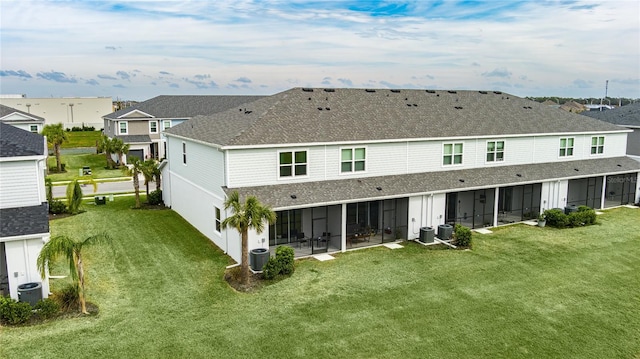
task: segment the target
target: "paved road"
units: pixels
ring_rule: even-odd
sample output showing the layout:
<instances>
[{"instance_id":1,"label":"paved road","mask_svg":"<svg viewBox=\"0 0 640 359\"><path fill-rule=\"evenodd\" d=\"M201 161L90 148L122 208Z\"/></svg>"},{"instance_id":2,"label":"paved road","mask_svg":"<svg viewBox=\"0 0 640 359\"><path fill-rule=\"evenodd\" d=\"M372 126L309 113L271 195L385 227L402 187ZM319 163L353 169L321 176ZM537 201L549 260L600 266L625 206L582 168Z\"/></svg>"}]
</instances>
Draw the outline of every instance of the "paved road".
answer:
<instances>
[{"instance_id":1,"label":"paved road","mask_svg":"<svg viewBox=\"0 0 640 359\"><path fill-rule=\"evenodd\" d=\"M89 197L97 195L119 194L133 192L134 190L132 179L127 181L111 182L98 182L97 186L97 190L94 194L93 186L89 184L85 185L81 185L82 190L85 197ZM62 185L54 185L52 190L54 198L64 198L66 195L67 184ZM144 179L140 178L140 192L143 193L146 191L144 184ZM151 191L155 190L155 183L151 182L149 186L150 190Z\"/></svg>"}]
</instances>

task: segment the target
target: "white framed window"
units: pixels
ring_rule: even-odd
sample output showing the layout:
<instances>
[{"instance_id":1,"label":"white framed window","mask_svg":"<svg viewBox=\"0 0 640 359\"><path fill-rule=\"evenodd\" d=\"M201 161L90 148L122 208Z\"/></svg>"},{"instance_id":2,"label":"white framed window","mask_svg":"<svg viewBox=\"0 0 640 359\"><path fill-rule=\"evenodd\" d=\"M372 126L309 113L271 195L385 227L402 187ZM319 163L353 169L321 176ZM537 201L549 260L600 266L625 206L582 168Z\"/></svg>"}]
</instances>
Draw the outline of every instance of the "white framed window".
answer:
<instances>
[{"instance_id":1,"label":"white framed window","mask_svg":"<svg viewBox=\"0 0 640 359\"><path fill-rule=\"evenodd\" d=\"M560 142L559 155L561 157L568 157L573 156L574 148L574 143L575 139L571 137L566 137L568 138L560 138Z\"/></svg>"},{"instance_id":2,"label":"white framed window","mask_svg":"<svg viewBox=\"0 0 640 359\"><path fill-rule=\"evenodd\" d=\"M126 121L120 121L118 122L119 130L118 134L128 134L128 122Z\"/></svg>"},{"instance_id":3,"label":"white framed window","mask_svg":"<svg viewBox=\"0 0 640 359\"><path fill-rule=\"evenodd\" d=\"M162 125L163 123L163 131L168 129L171 128L171 120L163 120Z\"/></svg>"},{"instance_id":4,"label":"white framed window","mask_svg":"<svg viewBox=\"0 0 640 359\"><path fill-rule=\"evenodd\" d=\"M38 126L36 125L30 125L30 132L34 133L38 133Z\"/></svg>"},{"instance_id":5,"label":"white framed window","mask_svg":"<svg viewBox=\"0 0 640 359\"><path fill-rule=\"evenodd\" d=\"M366 167L366 149L362 147L358 148L345 148L341 149L341 173L365 171Z\"/></svg>"},{"instance_id":6,"label":"white framed window","mask_svg":"<svg viewBox=\"0 0 640 359\"><path fill-rule=\"evenodd\" d=\"M463 158L463 143L445 143L443 146L443 165L457 165L462 164Z\"/></svg>"},{"instance_id":7,"label":"white framed window","mask_svg":"<svg viewBox=\"0 0 640 359\"><path fill-rule=\"evenodd\" d=\"M504 161L504 141L487 141L486 158L486 162L499 162Z\"/></svg>"},{"instance_id":8,"label":"white framed window","mask_svg":"<svg viewBox=\"0 0 640 359\"><path fill-rule=\"evenodd\" d=\"M214 207L215 209L215 230L220 233L221 231L221 212L220 208L216 207Z\"/></svg>"},{"instance_id":9,"label":"white framed window","mask_svg":"<svg viewBox=\"0 0 640 359\"><path fill-rule=\"evenodd\" d=\"M302 151L283 151L278 153L279 159L279 177L286 177L307 176L307 151Z\"/></svg>"},{"instance_id":10,"label":"white framed window","mask_svg":"<svg viewBox=\"0 0 640 359\"><path fill-rule=\"evenodd\" d=\"M182 150L183 164L187 165L187 150L186 143L184 142L182 142Z\"/></svg>"},{"instance_id":11,"label":"white framed window","mask_svg":"<svg viewBox=\"0 0 640 359\"><path fill-rule=\"evenodd\" d=\"M591 154L594 155L603 154L604 152L604 140L605 140L604 136L595 136L591 138Z\"/></svg>"},{"instance_id":12,"label":"white framed window","mask_svg":"<svg viewBox=\"0 0 640 359\"><path fill-rule=\"evenodd\" d=\"M152 133L158 133L158 121L149 121L149 132Z\"/></svg>"}]
</instances>

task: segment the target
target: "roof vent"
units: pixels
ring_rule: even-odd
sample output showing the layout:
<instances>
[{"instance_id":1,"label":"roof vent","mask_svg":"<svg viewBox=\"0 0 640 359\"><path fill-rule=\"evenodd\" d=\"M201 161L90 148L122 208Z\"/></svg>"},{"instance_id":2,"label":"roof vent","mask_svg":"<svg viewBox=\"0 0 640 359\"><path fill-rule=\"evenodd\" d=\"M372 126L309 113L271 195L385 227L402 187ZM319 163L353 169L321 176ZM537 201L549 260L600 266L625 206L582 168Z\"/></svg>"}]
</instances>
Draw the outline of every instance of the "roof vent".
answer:
<instances>
[{"instance_id":1,"label":"roof vent","mask_svg":"<svg viewBox=\"0 0 640 359\"><path fill-rule=\"evenodd\" d=\"M427 93L435 93L435 90L426 90Z\"/></svg>"},{"instance_id":2,"label":"roof vent","mask_svg":"<svg viewBox=\"0 0 640 359\"><path fill-rule=\"evenodd\" d=\"M459 179L459 182L463 183L466 181L463 179Z\"/></svg>"},{"instance_id":3,"label":"roof vent","mask_svg":"<svg viewBox=\"0 0 640 359\"><path fill-rule=\"evenodd\" d=\"M450 90L446 92L449 92L447 93L455 94L458 92L454 90Z\"/></svg>"},{"instance_id":4,"label":"roof vent","mask_svg":"<svg viewBox=\"0 0 640 359\"><path fill-rule=\"evenodd\" d=\"M439 94L436 94L437 97L439 97Z\"/></svg>"},{"instance_id":5,"label":"roof vent","mask_svg":"<svg viewBox=\"0 0 640 359\"><path fill-rule=\"evenodd\" d=\"M419 106L417 104L413 104L414 108L415 107Z\"/></svg>"},{"instance_id":6,"label":"roof vent","mask_svg":"<svg viewBox=\"0 0 640 359\"><path fill-rule=\"evenodd\" d=\"M373 93L377 91L374 89L365 89L366 92Z\"/></svg>"},{"instance_id":7,"label":"roof vent","mask_svg":"<svg viewBox=\"0 0 640 359\"><path fill-rule=\"evenodd\" d=\"M250 110L247 111L245 111L245 114L249 114L253 112Z\"/></svg>"},{"instance_id":8,"label":"roof vent","mask_svg":"<svg viewBox=\"0 0 640 359\"><path fill-rule=\"evenodd\" d=\"M516 175L517 177L521 177L523 176L519 173L517 173Z\"/></svg>"},{"instance_id":9,"label":"roof vent","mask_svg":"<svg viewBox=\"0 0 640 359\"><path fill-rule=\"evenodd\" d=\"M464 108L461 106L455 106L454 108L459 110Z\"/></svg>"},{"instance_id":10,"label":"roof vent","mask_svg":"<svg viewBox=\"0 0 640 359\"><path fill-rule=\"evenodd\" d=\"M578 168L574 168L574 171L579 172L579 169Z\"/></svg>"},{"instance_id":11,"label":"roof vent","mask_svg":"<svg viewBox=\"0 0 640 359\"><path fill-rule=\"evenodd\" d=\"M500 91L493 91L494 94L502 94L502 92Z\"/></svg>"},{"instance_id":12,"label":"roof vent","mask_svg":"<svg viewBox=\"0 0 640 359\"><path fill-rule=\"evenodd\" d=\"M485 91L479 91L480 94L486 94L489 92Z\"/></svg>"},{"instance_id":13,"label":"roof vent","mask_svg":"<svg viewBox=\"0 0 640 359\"><path fill-rule=\"evenodd\" d=\"M375 188L378 190L379 191L383 190L382 189L382 187L379 186Z\"/></svg>"},{"instance_id":14,"label":"roof vent","mask_svg":"<svg viewBox=\"0 0 640 359\"><path fill-rule=\"evenodd\" d=\"M328 112L330 109L329 107L325 107L325 108Z\"/></svg>"},{"instance_id":15,"label":"roof vent","mask_svg":"<svg viewBox=\"0 0 640 359\"><path fill-rule=\"evenodd\" d=\"M302 88L302 91L307 92L312 92L314 91L313 88Z\"/></svg>"},{"instance_id":16,"label":"roof vent","mask_svg":"<svg viewBox=\"0 0 640 359\"><path fill-rule=\"evenodd\" d=\"M321 111L324 109L321 107L316 108Z\"/></svg>"},{"instance_id":17,"label":"roof vent","mask_svg":"<svg viewBox=\"0 0 640 359\"><path fill-rule=\"evenodd\" d=\"M408 103L406 105L409 107L413 106L412 105Z\"/></svg>"},{"instance_id":18,"label":"roof vent","mask_svg":"<svg viewBox=\"0 0 640 359\"><path fill-rule=\"evenodd\" d=\"M399 89L391 89L390 91L394 93L399 93L402 91Z\"/></svg>"},{"instance_id":19,"label":"roof vent","mask_svg":"<svg viewBox=\"0 0 640 359\"><path fill-rule=\"evenodd\" d=\"M622 165L621 164L617 164L617 167L622 167Z\"/></svg>"},{"instance_id":20,"label":"roof vent","mask_svg":"<svg viewBox=\"0 0 640 359\"><path fill-rule=\"evenodd\" d=\"M298 197L294 194L290 195L291 199L295 199Z\"/></svg>"},{"instance_id":21,"label":"roof vent","mask_svg":"<svg viewBox=\"0 0 640 359\"><path fill-rule=\"evenodd\" d=\"M335 89L333 88L325 88L324 91L327 92L335 92Z\"/></svg>"},{"instance_id":22,"label":"roof vent","mask_svg":"<svg viewBox=\"0 0 640 359\"><path fill-rule=\"evenodd\" d=\"M308 98L309 102L312 98L310 97Z\"/></svg>"}]
</instances>

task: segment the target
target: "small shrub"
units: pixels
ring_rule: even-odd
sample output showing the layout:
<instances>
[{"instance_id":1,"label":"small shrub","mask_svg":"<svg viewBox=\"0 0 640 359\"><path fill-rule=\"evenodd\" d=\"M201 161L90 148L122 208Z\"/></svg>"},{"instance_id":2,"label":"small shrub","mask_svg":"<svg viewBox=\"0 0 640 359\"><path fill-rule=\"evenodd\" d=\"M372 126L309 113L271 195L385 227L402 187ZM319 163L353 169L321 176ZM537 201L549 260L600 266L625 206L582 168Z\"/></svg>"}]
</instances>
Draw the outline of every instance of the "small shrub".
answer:
<instances>
[{"instance_id":1,"label":"small shrub","mask_svg":"<svg viewBox=\"0 0 640 359\"><path fill-rule=\"evenodd\" d=\"M274 257L270 257L266 264L264 265L263 270L263 275L264 279L271 280L275 278L281 272L280 268L280 264L278 260Z\"/></svg>"},{"instance_id":2,"label":"small shrub","mask_svg":"<svg viewBox=\"0 0 640 359\"><path fill-rule=\"evenodd\" d=\"M586 225L591 225L596 223L597 219L596 211L593 209L587 206L579 206L577 210L577 212L581 213L584 217L584 221Z\"/></svg>"},{"instance_id":3,"label":"small shrub","mask_svg":"<svg viewBox=\"0 0 640 359\"><path fill-rule=\"evenodd\" d=\"M46 298L41 300L36 304L34 308L38 316L43 319L48 319L57 316L60 311L60 305L54 300L50 298Z\"/></svg>"},{"instance_id":4,"label":"small shrub","mask_svg":"<svg viewBox=\"0 0 640 359\"><path fill-rule=\"evenodd\" d=\"M49 213L54 214L62 214L67 212L67 208L65 203L59 200L52 200L49 204Z\"/></svg>"},{"instance_id":5,"label":"small shrub","mask_svg":"<svg viewBox=\"0 0 640 359\"><path fill-rule=\"evenodd\" d=\"M546 219L548 226L559 228L565 228L568 223L568 218L566 214L564 214L563 210L559 209L550 209L544 211L544 215Z\"/></svg>"},{"instance_id":6,"label":"small shrub","mask_svg":"<svg viewBox=\"0 0 640 359\"><path fill-rule=\"evenodd\" d=\"M83 131L83 128L81 127L73 126L71 129L72 132L78 132Z\"/></svg>"},{"instance_id":7,"label":"small shrub","mask_svg":"<svg viewBox=\"0 0 640 359\"><path fill-rule=\"evenodd\" d=\"M470 248L472 247L472 231L468 228L457 223L454 228L455 245L459 247Z\"/></svg>"},{"instance_id":8,"label":"small shrub","mask_svg":"<svg viewBox=\"0 0 640 359\"><path fill-rule=\"evenodd\" d=\"M78 284L74 283L68 285L64 287L58 292L54 293L53 298L59 305L61 309L66 311L71 310L76 310L80 307L79 294L79 289Z\"/></svg>"},{"instance_id":9,"label":"small shrub","mask_svg":"<svg viewBox=\"0 0 640 359\"><path fill-rule=\"evenodd\" d=\"M0 320L4 323L12 325L21 324L27 322L30 318L32 314L32 309L29 303L22 302L18 302L13 299L9 297L1 297L0 302Z\"/></svg>"},{"instance_id":10,"label":"small shrub","mask_svg":"<svg viewBox=\"0 0 640 359\"><path fill-rule=\"evenodd\" d=\"M278 261L280 268L280 273L286 275L292 274L294 272L295 268L294 253L294 249L290 247L286 246L280 246L276 248L276 260Z\"/></svg>"},{"instance_id":11,"label":"small shrub","mask_svg":"<svg viewBox=\"0 0 640 359\"><path fill-rule=\"evenodd\" d=\"M155 190L151 192L150 192L147 198L147 202L151 205L158 205L163 203L162 198L162 190Z\"/></svg>"}]
</instances>

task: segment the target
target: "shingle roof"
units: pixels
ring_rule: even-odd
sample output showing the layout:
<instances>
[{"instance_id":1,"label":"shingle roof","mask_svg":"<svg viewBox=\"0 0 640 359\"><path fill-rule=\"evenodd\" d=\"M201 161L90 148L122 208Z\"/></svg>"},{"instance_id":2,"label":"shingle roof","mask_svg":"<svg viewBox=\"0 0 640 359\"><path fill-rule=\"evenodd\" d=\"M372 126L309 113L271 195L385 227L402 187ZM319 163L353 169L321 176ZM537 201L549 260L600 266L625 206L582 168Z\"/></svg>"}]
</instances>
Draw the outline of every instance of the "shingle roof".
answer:
<instances>
[{"instance_id":1,"label":"shingle roof","mask_svg":"<svg viewBox=\"0 0 640 359\"><path fill-rule=\"evenodd\" d=\"M492 167L384 176L354 179L348 179L237 188L225 188L227 194L236 189L242 197L249 195L255 196L263 203L275 209L302 207L313 205L333 204L363 200L399 197L426 193L460 191L471 189L542 182L542 181L562 178L566 179L635 172L640 171L640 163L628 157L617 157L574 161ZM295 200L290 196L295 195Z\"/></svg>"},{"instance_id":2,"label":"shingle roof","mask_svg":"<svg viewBox=\"0 0 640 359\"><path fill-rule=\"evenodd\" d=\"M43 122L46 120L45 119L39 116L34 115L8 106L2 105L0 103L0 118L7 116L14 113L18 113L28 117L32 120L30 121L39 122ZM11 121L4 120L4 121L9 122ZM24 120L20 120L23 121L28 120L26 119Z\"/></svg>"},{"instance_id":3,"label":"shingle roof","mask_svg":"<svg viewBox=\"0 0 640 359\"><path fill-rule=\"evenodd\" d=\"M118 135L115 137L120 139L125 143L150 143L151 139L149 135Z\"/></svg>"},{"instance_id":4,"label":"shingle roof","mask_svg":"<svg viewBox=\"0 0 640 359\"><path fill-rule=\"evenodd\" d=\"M602 111L589 111L580 114L586 116L614 124L624 126L629 126L640 127L640 102L631 104L614 109Z\"/></svg>"},{"instance_id":5,"label":"shingle roof","mask_svg":"<svg viewBox=\"0 0 640 359\"><path fill-rule=\"evenodd\" d=\"M12 208L6 208L0 209L0 237L7 237L32 234L49 233L48 206L46 202L36 206Z\"/></svg>"},{"instance_id":6,"label":"shingle roof","mask_svg":"<svg viewBox=\"0 0 640 359\"><path fill-rule=\"evenodd\" d=\"M199 116L170 129L166 133L223 146L243 146L277 144L371 141L384 140L435 138L448 138L460 136L487 136L617 131L622 129L610 124L569 113L532 101L501 92L481 91L463 91L331 89L310 89L294 88L229 110L211 115Z\"/></svg>"},{"instance_id":7,"label":"shingle roof","mask_svg":"<svg viewBox=\"0 0 640 359\"><path fill-rule=\"evenodd\" d=\"M44 155L45 148L44 137L41 135L24 130L2 122L0 122L0 157L12 157L23 156Z\"/></svg>"},{"instance_id":8,"label":"shingle roof","mask_svg":"<svg viewBox=\"0 0 640 359\"><path fill-rule=\"evenodd\" d=\"M153 116L156 118L188 118L200 115L210 114L226 110L237 106L244 103L254 101L264 96L244 96L182 95L177 96L167 95L161 95L129 107L104 116L105 118L114 119L131 112L137 110Z\"/></svg>"}]
</instances>

